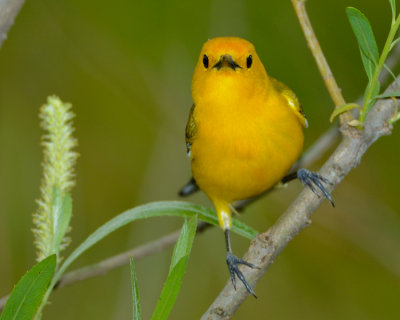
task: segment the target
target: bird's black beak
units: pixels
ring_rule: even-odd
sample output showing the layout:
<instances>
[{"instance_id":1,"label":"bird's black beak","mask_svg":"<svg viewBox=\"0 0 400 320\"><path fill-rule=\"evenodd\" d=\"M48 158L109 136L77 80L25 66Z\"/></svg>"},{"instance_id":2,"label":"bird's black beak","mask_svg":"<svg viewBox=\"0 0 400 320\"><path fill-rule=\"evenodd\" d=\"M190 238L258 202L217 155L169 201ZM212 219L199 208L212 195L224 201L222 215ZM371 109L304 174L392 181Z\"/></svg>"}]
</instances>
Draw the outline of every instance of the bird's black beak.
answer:
<instances>
[{"instance_id":1,"label":"bird's black beak","mask_svg":"<svg viewBox=\"0 0 400 320\"><path fill-rule=\"evenodd\" d=\"M230 55L222 55L219 60L213 67L214 68L218 70L219 70L224 67L228 67L234 70L234 71L238 68L242 69L241 68L233 59Z\"/></svg>"}]
</instances>

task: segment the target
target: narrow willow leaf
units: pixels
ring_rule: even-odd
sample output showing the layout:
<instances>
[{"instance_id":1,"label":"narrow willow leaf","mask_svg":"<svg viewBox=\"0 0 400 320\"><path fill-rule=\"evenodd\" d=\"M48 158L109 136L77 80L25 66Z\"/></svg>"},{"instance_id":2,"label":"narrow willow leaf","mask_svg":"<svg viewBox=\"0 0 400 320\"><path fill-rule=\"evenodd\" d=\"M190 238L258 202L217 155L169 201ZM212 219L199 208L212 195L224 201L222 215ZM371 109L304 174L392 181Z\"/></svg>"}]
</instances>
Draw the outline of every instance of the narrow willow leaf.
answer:
<instances>
[{"instance_id":1,"label":"narrow willow leaf","mask_svg":"<svg viewBox=\"0 0 400 320\"><path fill-rule=\"evenodd\" d=\"M189 222L185 221L181 232L178 240L174 248L171 261L170 268L170 272L179 260L184 256L188 256L191 250L193 241L196 233L197 225L197 215L195 215Z\"/></svg>"},{"instance_id":2,"label":"narrow willow leaf","mask_svg":"<svg viewBox=\"0 0 400 320\"><path fill-rule=\"evenodd\" d=\"M193 244L197 226L197 214L189 222L185 220L178 240L174 248L169 271L168 277L164 286L153 315L152 319L167 319L179 292L184 274L186 270L187 261Z\"/></svg>"},{"instance_id":3,"label":"narrow willow leaf","mask_svg":"<svg viewBox=\"0 0 400 320\"><path fill-rule=\"evenodd\" d=\"M354 33L357 39L361 53L361 55L365 70L368 77L371 80L373 74L379 58L378 50L374 35L370 24L368 20L363 13L361 13L358 9L351 7L346 8L346 12Z\"/></svg>"},{"instance_id":4,"label":"narrow willow leaf","mask_svg":"<svg viewBox=\"0 0 400 320\"><path fill-rule=\"evenodd\" d=\"M164 320L168 319L169 314L173 307L181 287L183 277L187 266L188 256L183 256L178 262L169 274L162 291L152 317L151 320Z\"/></svg>"},{"instance_id":5,"label":"narrow willow leaf","mask_svg":"<svg viewBox=\"0 0 400 320\"><path fill-rule=\"evenodd\" d=\"M376 97L376 98L381 99L385 98L400 97L400 90L394 90L396 91L392 91L385 93L381 94L377 96Z\"/></svg>"},{"instance_id":6,"label":"narrow willow leaf","mask_svg":"<svg viewBox=\"0 0 400 320\"><path fill-rule=\"evenodd\" d=\"M29 271L24 275L12 291L3 311L1 315L0 320L21 320L32 319L35 315L40 304L53 276L56 266L56 255L51 255L38 263Z\"/></svg>"},{"instance_id":7,"label":"narrow willow leaf","mask_svg":"<svg viewBox=\"0 0 400 320\"><path fill-rule=\"evenodd\" d=\"M336 108L335 109L332 113L329 120L330 122L334 122L333 121L336 117L344 112L351 110L355 108L357 108L361 109L361 106L355 103L347 103L349 104L345 104Z\"/></svg>"},{"instance_id":8,"label":"narrow willow leaf","mask_svg":"<svg viewBox=\"0 0 400 320\"><path fill-rule=\"evenodd\" d=\"M94 232L82 243L77 247L65 261L57 272L53 280L52 285L54 285L69 266L74 261L83 253L111 233L121 227L133 221L146 218L166 216L189 217L198 216L198 218L206 222L214 225L218 225L218 220L215 211L208 208L186 202L178 201L166 201L162 202L154 202L133 208L124 212L108 221ZM255 230L234 218L233 221L232 231L249 239L253 239L257 234Z\"/></svg>"},{"instance_id":9,"label":"narrow willow leaf","mask_svg":"<svg viewBox=\"0 0 400 320\"><path fill-rule=\"evenodd\" d=\"M61 251L60 247L67 232L71 218L72 214L72 201L70 195L67 193L63 198L58 188L54 186L53 193L52 207L53 225L53 233L52 252L57 254Z\"/></svg>"},{"instance_id":10,"label":"narrow willow leaf","mask_svg":"<svg viewBox=\"0 0 400 320\"><path fill-rule=\"evenodd\" d=\"M133 259L134 258L130 257L130 269L131 273L132 289L133 310L133 314L132 319L135 320L140 320L142 319L141 310L140 299L135 268Z\"/></svg>"}]
</instances>

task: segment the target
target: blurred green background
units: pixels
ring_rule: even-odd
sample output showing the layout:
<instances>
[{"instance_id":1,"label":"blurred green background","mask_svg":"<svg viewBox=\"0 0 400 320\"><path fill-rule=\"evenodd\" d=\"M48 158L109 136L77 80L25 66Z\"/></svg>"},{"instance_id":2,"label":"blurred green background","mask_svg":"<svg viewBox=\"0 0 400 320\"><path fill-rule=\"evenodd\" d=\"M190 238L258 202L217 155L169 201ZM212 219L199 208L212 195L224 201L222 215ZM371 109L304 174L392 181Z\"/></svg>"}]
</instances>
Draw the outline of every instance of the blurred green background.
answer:
<instances>
[{"instance_id":1,"label":"blurred green background","mask_svg":"<svg viewBox=\"0 0 400 320\"><path fill-rule=\"evenodd\" d=\"M39 197L42 154L38 109L52 93L73 104L80 157L77 166L77 184L73 191L74 208L72 242L64 257L101 224L126 209L151 201L177 199L177 191L190 176L189 161L185 154L184 130L191 102L190 87L192 71L203 43L210 37L228 35L245 37L254 43L268 72L289 85L299 96L311 126L306 131L306 148L329 127L328 119L333 106L309 51L289 1L126 1L35 0L26 2L0 51L0 296L6 295L35 260L31 216L36 209L35 199ZM312 225L289 244L256 287L259 299L248 298L236 314L234 319L400 319L400 214L398 165L400 161L400 134L397 127L391 136L383 138L368 151L361 164L333 193L336 204L335 210L326 202L316 211ZM356 101L366 84L357 45L345 15L345 6L356 6L369 17L381 49L390 23L390 8L387 0L337 0L325 1L309 0L307 7L321 45L347 101ZM106 275L79 283L54 292L43 319L129 319L131 307L129 268L125 266ZM215 227L196 238L181 292L170 319L198 319L228 280L223 233ZM158 218L129 225L98 244L75 263L72 268L95 262L175 230L182 225L182 219ZM150 318L168 271L171 249L161 253L136 261L144 318ZM266 230L279 216L301 190L301 185L295 181L288 188L275 192L248 208L241 219L259 230ZM244 253L250 242L234 235L233 244L237 255ZM198 194L189 201L210 205L204 195Z\"/></svg>"}]
</instances>

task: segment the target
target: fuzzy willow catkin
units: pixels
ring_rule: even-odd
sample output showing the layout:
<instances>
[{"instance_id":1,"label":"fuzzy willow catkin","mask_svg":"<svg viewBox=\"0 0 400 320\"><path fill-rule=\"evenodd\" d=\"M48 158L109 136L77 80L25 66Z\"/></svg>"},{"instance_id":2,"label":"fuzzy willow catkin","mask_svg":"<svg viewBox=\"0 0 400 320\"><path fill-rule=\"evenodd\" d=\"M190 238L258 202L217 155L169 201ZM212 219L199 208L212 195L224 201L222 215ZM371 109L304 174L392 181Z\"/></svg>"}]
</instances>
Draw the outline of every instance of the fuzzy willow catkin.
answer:
<instances>
[{"instance_id":1,"label":"fuzzy willow catkin","mask_svg":"<svg viewBox=\"0 0 400 320\"><path fill-rule=\"evenodd\" d=\"M55 236L53 227L54 223L54 216L52 210L52 201L55 186L63 196L70 191L74 184L74 167L78 155L73 149L77 146L77 141L72 135L74 130L72 120L74 115L71 111L71 105L63 102L57 96L49 96L46 104L40 108L41 127L45 130L42 140L44 158L43 165L43 175L40 188L41 196L37 201L38 205L37 211L33 216L34 227L33 231L37 250L37 259L41 260L51 254L53 240ZM58 251L65 249L69 242L69 238L65 236L60 245Z\"/></svg>"}]
</instances>

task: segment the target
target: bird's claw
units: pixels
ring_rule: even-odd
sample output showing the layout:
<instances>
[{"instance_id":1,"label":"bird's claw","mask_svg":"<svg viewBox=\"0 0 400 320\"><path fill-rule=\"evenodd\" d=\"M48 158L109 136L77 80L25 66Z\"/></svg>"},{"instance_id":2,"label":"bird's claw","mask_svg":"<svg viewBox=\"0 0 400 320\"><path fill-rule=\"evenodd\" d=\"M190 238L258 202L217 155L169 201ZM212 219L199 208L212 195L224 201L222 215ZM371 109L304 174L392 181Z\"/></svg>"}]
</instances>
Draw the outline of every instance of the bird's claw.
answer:
<instances>
[{"instance_id":1,"label":"bird's claw","mask_svg":"<svg viewBox=\"0 0 400 320\"><path fill-rule=\"evenodd\" d=\"M238 266L241 265L245 265L251 268L259 268L254 265L243 260L237 257L230 252L227 252L226 262L228 266L231 278L232 283L236 291L236 276L239 278L246 288L248 292L254 296L256 299L257 297L255 293L245 278L243 274L239 269Z\"/></svg>"},{"instance_id":2,"label":"bird's claw","mask_svg":"<svg viewBox=\"0 0 400 320\"><path fill-rule=\"evenodd\" d=\"M316 173L303 168L297 171L297 176L303 185L304 186L308 186L319 198L320 196L315 187L317 187L330 202L333 207L335 206L331 196L330 194L323 185L322 183L329 184L333 185L332 184L331 182L324 177Z\"/></svg>"}]
</instances>

